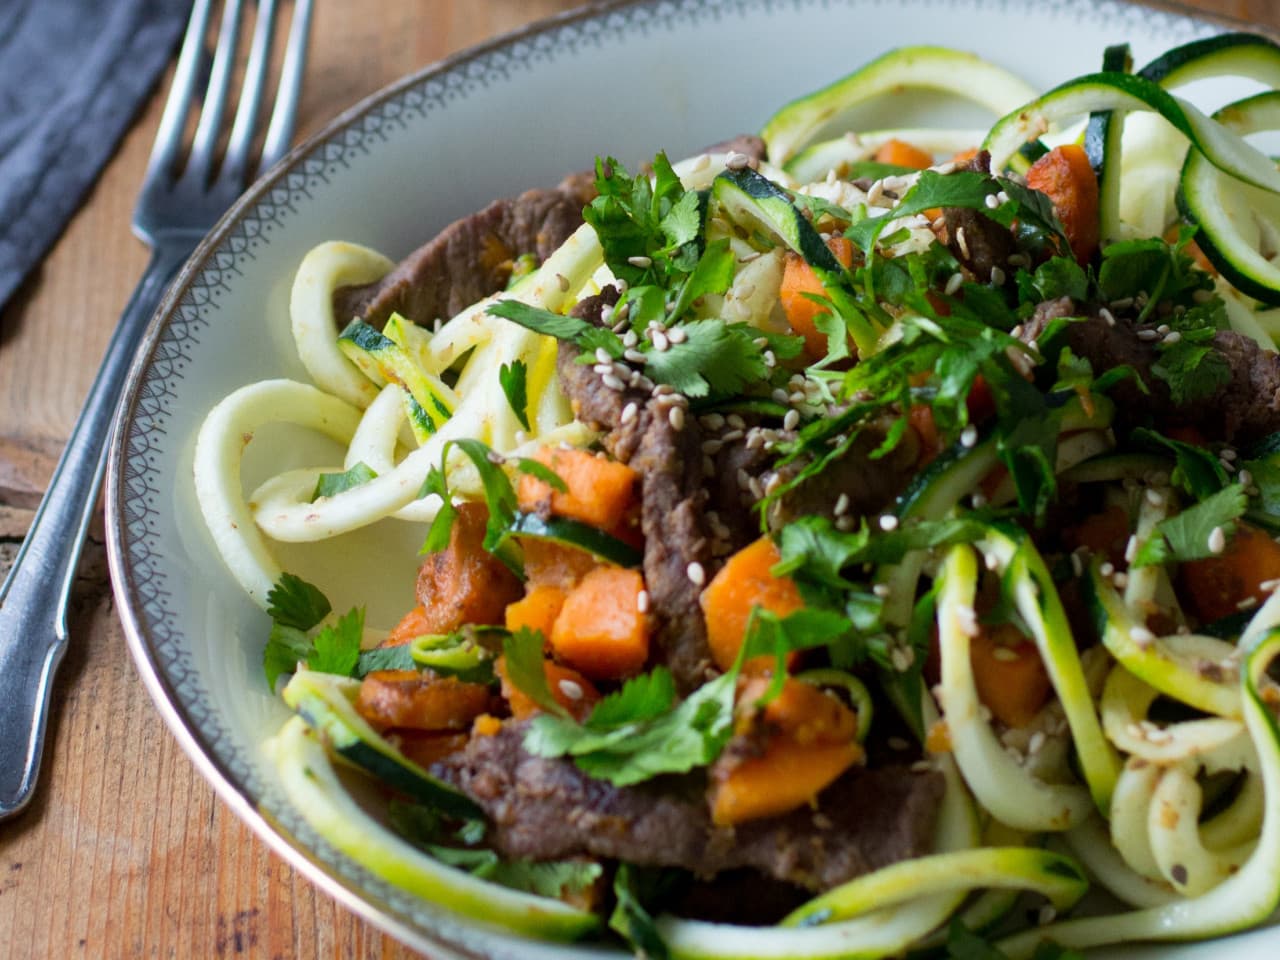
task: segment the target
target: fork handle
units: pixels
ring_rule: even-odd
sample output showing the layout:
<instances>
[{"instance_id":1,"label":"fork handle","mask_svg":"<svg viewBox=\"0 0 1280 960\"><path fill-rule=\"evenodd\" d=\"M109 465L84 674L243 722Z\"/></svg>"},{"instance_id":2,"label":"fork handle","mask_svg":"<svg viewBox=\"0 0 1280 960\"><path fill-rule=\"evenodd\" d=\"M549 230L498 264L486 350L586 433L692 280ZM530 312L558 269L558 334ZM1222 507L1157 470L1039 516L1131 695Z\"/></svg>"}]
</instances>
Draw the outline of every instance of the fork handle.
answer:
<instances>
[{"instance_id":1,"label":"fork handle","mask_svg":"<svg viewBox=\"0 0 1280 960\"><path fill-rule=\"evenodd\" d=\"M30 800L39 770L54 674L68 643L67 609L84 537L95 511L109 447L112 420L133 357L148 322L168 284L195 244L184 239L158 245L110 340L100 368L9 575L0 588L0 820L17 812Z\"/></svg>"}]
</instances>

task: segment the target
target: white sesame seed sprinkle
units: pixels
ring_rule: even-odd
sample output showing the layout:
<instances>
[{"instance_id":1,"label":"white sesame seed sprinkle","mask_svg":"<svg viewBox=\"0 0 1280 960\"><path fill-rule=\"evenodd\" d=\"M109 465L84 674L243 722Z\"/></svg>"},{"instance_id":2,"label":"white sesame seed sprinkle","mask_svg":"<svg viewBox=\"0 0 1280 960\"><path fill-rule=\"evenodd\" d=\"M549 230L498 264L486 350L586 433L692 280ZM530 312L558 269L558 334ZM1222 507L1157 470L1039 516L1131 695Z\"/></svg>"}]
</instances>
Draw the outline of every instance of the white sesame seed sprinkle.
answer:
<instances>
[{"instance_id":1,"label":"white sesame seed sprinkle","mask_svg":"<svg viewBox=\"0 0 1280 960\"><path fill-rule=\"evenodd\" d=\"M682 406L676 405L671 407L668 412L668 421L673 429L679 431L683 429L685 425L685 412Z\"/></svg>"},{"instance_id":2,"label":"white sesame seed sprinkle","mask_svg":"<svg viewBox=\"0 0 1280 960\"><path fill-rule=\"evenodd\" d=\"M667 335L670 342L674 344L679 344L685 342L687 338L687 333L682 327L675 327L669 331Z\"/></svg>"},{"instance_id":3,"label":"white sesame seed sprinkle","mask_svg":"<svg viewBox=\"0 0 1280 960\"><path fill-rule=\"evenodd\" d=\"M955 235L955 239L958 247L963 257L967 260L970 256L970 254L963 227L957 227Z\"/></svg>"},{"instance_id":4,"label":"white sesame seed sprinkle","mask_svg":"<svg viewBox=\"0 0 1280 960\"><path fill-rule=\"evenodd\" d=\"M602 347L598 347L595 351L595 356L598 363L612 365L612 357L608 351Z\"/></svg>"},{"instance_id":5,"label":"white sesame seed sprinkle","mask_svg":"<svg viewBox=\"0 0 1280 960\"><path fill-rule=\"evenodd\" d=\"M885 514L880 516L879 521L879 525L882 530L888 532L895 530L899 524L898 518L892 514Z\"/></svg>"},{"instance_id":6,"label":"white sesame seed sprinkle","mask_svg":"<svg viewBox=\"0 0 1280 960\"><path fill-rule=\"evenodd\" d=\"M1239 483L1248 488L1252 483L1252 475L1250 471L1246 469L1240 469L1237 478Z\"/></svg>"},{"instance_id":7,"label":"white sesame seed sprinkle","mask_svg":"<svg viewBox=\"0 0 1280 960\"><path fill-rule=\"evenodd\" d=\"M786 414L783 421L784 430L794 430L798 426L800 419L800 412L791 408Z\"/></svg>"},{"instance_id":8,"label":"white sesame seed sprinkle","mask_svg":"<svg viewBox=\"0 0 1280 960\"><path fill-rule=\"evenodd\" d=\"M848 512L850 504L850 500L847 494L842 492L838 497L833 508L833 515L840 516Z\"/></svg>"},{"instance_id":9,"label":"white sesame seed sprinkle","mask_svg":"<svg viewBox=\"0 0 1280 960\"><path fill-rule=\"evenodd\" d=\"M1182 336L1180 332L1176 331L1171 331L1162 338L1162 344L1167 345L1173 345L1181 341Z\"/></svg>"},{"instance_id":10,"label":"white sesame seed sprinkle","mask_svg":"<svg viewBox=\"0 0 1280 960\"><path fill-rule=\"evenodd\" d=\"M628 263L631 265L641 269L647 268L652 265L651 257L639 255L628 257Z\"/></svg>"},{"instance_id":11,"label":"white sesame seed sprinkle","mask_svg":"<svg viewBox=\"0 0 1280 960\"><path fill-rule=\"evenodd\" d=\"M725 160L725 166L730 170L740 170L750 166L751 159L748 155L735 151L729 153Z\"/></svg>"},{"instance_id":12,"label":"white sesame seed sprinkle","mask_svg":"<svg viewBox=\"0 0 1280 960\"><path fill-rule=\"evenodd\" d=\"M1099 314L1110 328L1116 326L1116 319L1110 310L1105 307L1101 307L1099 310Z\"/></svg>"},{"instance_id":13,"label":"white sesame seed sprinkle","mask_svg":"<svg viewBox=\"0 0 1280 960\"><path fill-rule=\"evenodd\" d=\"M643 614L648 612L650 605L650 597L647 590L642 589L638 592L636 600L637 611Z\"/></svg>"},{"instance_id":14,"label":"white sesame seed sprinkle","mask_svg":"<svg viewBox=\"0 0 1280 960\"><path fill-rule=\"evenodd\" d=\"M971 448L975 446L977 442L977 429L975 425L969 424L962 430L959 438L961 445L967 448Z\"/></svg>"},{"instance_id":15,"label":"white sesame seed sprinkle","mask_svg":"<svg viewBox=\"0 0 1280 960\"><path fill-rule=\"evenodd\" d=\"M1165 501L1164 495L1158 490L1149 487L1145 491L1145 499L1154 507L1159 507L1164 505Z\"/></svg>"},{"instance_id":16,"label":"white sesame seed sprinkle","mask_svg":"<svg viewBox=\"0 0 1280 960\"><path fill-rule=\"evenodd\" d=\"M959 272L955 272L949 277L943 292L948 296L952 296L958 292L963 283L963 275Z\"/></svg>"},{"instance_id":17,"label":"white sesame seed sprinkle","mask_svg":"<svg viewBox=\"0 0 1280 960\"><path fill-rule=\"evenodd\" d=\"M706 580L705 570L700 563L694 561L687 565L686 573L689 580L696 586L701 586L705 584Z\"/></svg>"},{"instance_id":18,"label":"white sesame seed sprinkle","mask_svg":"<svg viewBox=\"0 0 1280 960\"><path fill-rule=\"evenodd\" d=\"M1155 329L1141 329L1136 332L1136 337L1140 340L1149 342L1159 339L1161 336Z\"/></svg>"},{"instance_id":19,"label":"white sesame seed sprinkle","mask_svg":"<svg viewBox=\"0 0 1280 960\"><path fill-rule=\"evenodd\" d=\"M1000 203L995 194L989 194L985 197L984 202L986 207L993 210L999 207Z\"/></svg>"},{"instance_id":20,"label":"white sesame seed sprinkle","mask_svg":"<svg viewBox=\"0 0 1280 960\"><path fill-rule=\"evenodd\" d=\"M1208 536L1207 542L1207 546L1210 552L1216 555L1220 554L1224 551L1226 543L1225 533L1221 526L1215 526Z\"/></svg>"},{"instance_id":21,"label":"white sesame seed sprinkle","mask_svg":"<svg viewBox=\"0 0 1280 960\"><path fill-rule=\"evenodd\" d=\"M569 679L562 679L557 683L560 690L569 700L578 701L582 699L584 695L584 691L581 685L574 681Z\"/></svg>"},{"instance_id":22,"label":"white sesame seed sprinkle","mask_svg":"<svg viewBox=\"0 0 1280 960\"><path fill-rule=\"evenodd\" d=\"M891 589L889 585L885 583L878 583L872 586L872 591L874 595L882 599L887 597L891 594Z\"/></svg>"},{"instance_id":23,"label":"white sesame seed sprinkle","mask_svg":"<svg viewBox=\"0 0 1280 960\"><path fill-rule=\"evenodd\" d=\"M1111 577L1115 571L1114 565L1108 561L1101 563L1099 571L1103 577Z\"/></svg>"},{"instance_id":24,"label":"white sesame seed sprinkle","mask_svg":"<svg viewBox=\"0 0 1280 960\"><path fill-rule=\"evenodd\" d=\"M655 350L659 352L666 352L669 348L670 342L667 336L662 331L654 330L652 333L652 340Z\"/></svg>"},{"instance_id":25,"label":"white sesame seed sprinkle","mask_svg":"<svg viewBox=\"0 0 1280 960\"><path fill-rule=\"evenodd\" d=\"M626 384L618 377L614 374L610 372L602 375L601 380L606 387L617 392L623 392L626 388Z\"/></svg>"},{"instance_id":26,"label":"white sesame seed sprinkle","mask_svg":"<svg viewBox=\"0 0 1280 960\"><path fill-rule=\"evenodd\" d=\"M1004 662L1013 662L1020 659L1018 654L1012 649L1003 645L996 645L992 651L992 655L994 659Z\"/></svg>"},{"instance_id":27,"label":"white sesame seed sprinkle","mask_svg":"<svg viewBox=\"0 0 1280 960\"><path fill-rule=\"evenodd\" d=\"M623 355L625 359L633 363L642 364L648 361L644 353L633 348L629 348L625 350Z\"/></svg>"},{"instance_id":28,"label":"white sesame seed sprinkle","mask_svg":"<svg viewBox=\"0 0 1280 960\"><path fill-rule=\"evenodd\" d=\"M636 419L638 412L638 405L634 402L629 402L624 408L620 416L620 423L625 424L630 423Z\"/></svg>"}]
</instances>

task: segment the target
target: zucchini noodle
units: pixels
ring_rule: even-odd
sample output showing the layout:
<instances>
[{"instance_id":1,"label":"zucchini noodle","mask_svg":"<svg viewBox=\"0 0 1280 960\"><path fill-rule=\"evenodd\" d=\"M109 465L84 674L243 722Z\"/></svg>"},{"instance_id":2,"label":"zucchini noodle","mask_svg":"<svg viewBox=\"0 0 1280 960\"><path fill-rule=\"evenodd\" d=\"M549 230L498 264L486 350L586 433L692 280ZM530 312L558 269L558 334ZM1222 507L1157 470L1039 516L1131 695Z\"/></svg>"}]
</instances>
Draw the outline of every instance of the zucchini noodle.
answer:
<instances>
[{"instance_id":1,"label":"zucchini noodle","mask_svg":"<svg viewBox=\"0 0 1280 960\"><path fill-rule=\"evenodd\" d=\"M286 795L323 840L385 881L517 934L560 941L622 933L638 950L688 960L918 956L950 946L960 924L1015 959L1050 941L1069 948L1219 936L1272 920L1280 897L1280 726L1274 664L1280 653L1280 579L1234 555L1252 535L1270 557L1280 522L1280 428L1259 440L1224 396L1248 363L1255 391L1280 328L1280 171L1244 135L1280 127L1280 89L1208 113L1168 92L1194 80L1236 74L1280 86L1280 46L1231 34L1179 48L1134 73L1126 46L1108 50L1105 69L1041 93L973 55L932 47L903 47L780 109L763 127L769 162L720 148L632 177L601 158L587 221L542 263L451 317L335 317L335 293L380 282L396 265L382 253L346 242L322 242L298 266L289 305L294 345L312 383L273 379L241 387L211 409L196 438L193 482L206 523L229 572L276 623L263 661L295 715L266 745ZM502 860L490 826L520 834L520 798L546 803L584 777L603 817L614 795L708 804L704 855L712 859L762 820L792 816L785 841L820 862L774 870L802 896L758 927L708 920L631 872L669 870L685 885L708 883L703 867L597 851ZM272 544L316 544L387 519L421 526L425 544L416 607L396 626L334 616L281 568ZM834 828L819 799L850 767L891 753L934 792L915 854L829 876L815 831ZM915 127L836 133L843 117L903 89L951 92L993 112L989 130ZM472 523L495 611L438 621L422 584L452 564L460 524ZM278 470L245 492L244 450L268 423L323 436L342 449L335 462ZM548 779L499 804L442 760L518 727L524 739L495 780L541 770ZM477 704L426 725L399 724L399 687L428 679ZM617 621L635 627L607 657L572 645L613 625L585 589L590 579L636 585ZM1044 157L1098 184L1092 240L1041 172ZM693 681L648 636L682 629L700 642ZM598 518L573 483L619 488L619 510ZM388 827L403 796L421 805L427 825ZM844 765L799 799L779 794L838 761ZM768 533L746 547L728 523L737 513ZM1222 402L1222 436L1206 440L1204 408ZM602 915L601 878L614 880L615 915ZM1108 346L1131 333L1139 363ZM805 763L771 768L777 745ZM627 837L632 824L619 813L608 838ZM672 451L650 440L669 425ZM804 503L819 480L822 505Z\"/></svg>"}]
</instances>

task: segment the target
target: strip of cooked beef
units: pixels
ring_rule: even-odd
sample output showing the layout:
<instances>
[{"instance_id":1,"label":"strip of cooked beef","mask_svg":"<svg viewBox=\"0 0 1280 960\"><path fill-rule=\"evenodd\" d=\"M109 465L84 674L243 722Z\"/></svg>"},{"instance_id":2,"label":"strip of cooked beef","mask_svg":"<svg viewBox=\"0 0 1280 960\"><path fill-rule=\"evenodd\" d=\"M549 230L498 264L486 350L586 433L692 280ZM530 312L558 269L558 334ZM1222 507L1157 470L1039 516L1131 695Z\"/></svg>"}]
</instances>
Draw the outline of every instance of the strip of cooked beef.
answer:
<instances>
[{"instance_id":1,"label":"strip of cooked beef","mask_svg":"<svg viewBox=\"0 0 1280 960\"><path fill-rule=\"evenodd\" d=\"M946 243L953 256L981 283L991 282L993 267L1008 272L1008 258L1019 251L1012 231L979 212L971 209L947 207L942 210L946 231ZM986 174L990 172L990 155L984 149L958 169Z\"/></svg>"},{"instance_id":2,"label":"strip of cooked beef","mask_svg":"<svg viewBox=\"0 0 1280 960\"><path fill-rule=\"evenodd\" d=\"M1063 335L1074 354L1088 358L1097 373L1127 364L1139 374L1150 392L1144 394L1134 383L1125 380L1113 387L1111 395L1117 402L1117 420L1130 424L1149 414L1157 425L1187 425L1197 427L1206 437L1231 442L1250 442L1280 430L1280 355L1262 349L1253 339L1232 331L1220 331L1214 334L1213 346L1226 360L1230 376L1212 397L1179 406L1173 403L1167 384L1152 372L1159 355L1156 341L1139 339L1138 329L1122 318L1111 324L1105 318L1065 297L1040 304L1020 335L1026 341L1041 339L1050 322L1063 317L1084 316L1067 324Z\"/></svg>"},{"instance_id":3,"label":"strip of cooked beef","mask_svg":"<svg viewBox=\"0 0 1280 960\"><path fill-rule=\"evenodd\" d=\"M540 261L551 255L582 223L582 209L595 195L593 173L572 174L554 188L529 190L514 198L497 200L478 212L451 223L427 243L417 249L384 278L372 284L341 288L334 292L334 315L340 326L357 316L380 328L394 311L420 324L429 326L436 318L448 318L479 299L504 288L510 276L513 260L524 253L535 253Z\"/></svg>"},{"instance_id":4,"label":"strip of cooked beef","mask_svg":"<svg viewBox=\"0 0 1280 960\"><path fill-rule=\"evenodd\" d=\"M481 806L490 820L489 841L503 857L548 860L582 855L622 860L639 865L681 867L704 877L743 867L810 890L825 890L863 873L929 852L944 781L937 772L914 772L902 767L851 770L820 795L816 806L730 828L714 826L702 796L685 796L647 784L621 788L589 777L568 760L533 757L521 745L528 724L510 721L496 735L473 737L466 748L433 766L432 771L467 794Z\"/></svg>"}]
</instances>

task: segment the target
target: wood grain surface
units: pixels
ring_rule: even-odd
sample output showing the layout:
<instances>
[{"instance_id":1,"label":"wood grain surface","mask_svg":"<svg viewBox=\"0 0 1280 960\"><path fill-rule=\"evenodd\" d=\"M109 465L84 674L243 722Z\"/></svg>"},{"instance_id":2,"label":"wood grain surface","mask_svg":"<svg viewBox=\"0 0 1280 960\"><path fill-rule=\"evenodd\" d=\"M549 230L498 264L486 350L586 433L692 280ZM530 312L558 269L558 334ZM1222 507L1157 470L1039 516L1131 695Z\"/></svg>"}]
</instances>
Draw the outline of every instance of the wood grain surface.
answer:
<instances>
[{"instance_id":1,"label":"wood grain surface","mask_svg":"<svg viewBox=\"0 0 1280 960\"><path fill-rule=\"evenodd\" d=\"M130 662L110 596L99 520L82 562L72 621L72 645L59 674L43 776L33 805L18 818L0 824L0 957L16 960L75 957L405 958L418 956L330 901L277 857L220 804L164 727ZM0 576L7 570L86 392L110 331L146 264L146 249L129 235L128 223L159 117L166 81L142 112L89 198L45 261L0 316ZM360 98L413 70L486 38L575 5L565 0L365 0L355 3L321 1L317 8L298 133L305 135ZM1187 0L1184 6L1229 15L1280 31L1280 0Z\"/></svg>"}]
</instances>

